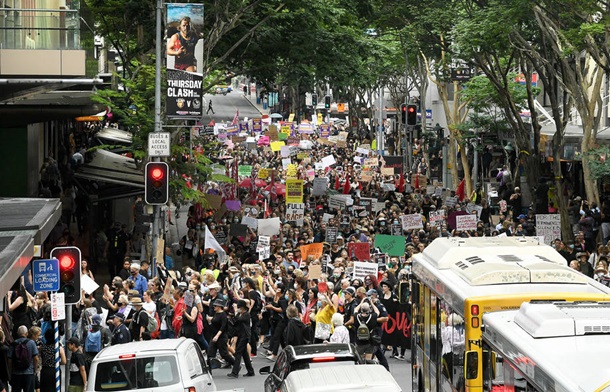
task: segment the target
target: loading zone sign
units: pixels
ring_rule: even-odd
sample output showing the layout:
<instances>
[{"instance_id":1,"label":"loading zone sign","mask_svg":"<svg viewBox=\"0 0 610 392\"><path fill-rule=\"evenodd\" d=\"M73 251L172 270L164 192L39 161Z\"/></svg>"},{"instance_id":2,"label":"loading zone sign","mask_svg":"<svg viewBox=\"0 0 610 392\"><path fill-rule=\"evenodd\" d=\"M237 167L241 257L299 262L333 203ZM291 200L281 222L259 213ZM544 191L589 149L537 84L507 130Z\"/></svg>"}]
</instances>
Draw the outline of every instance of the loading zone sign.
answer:
<instances>
[{"instance_id":1,"label":"loading zone sign","mask_svg":"<svg viewBox=\"0 0 610 392\"><path fill-rule=\"evenodd\" d=\"M150 132L148 139L148 153L149 157L170 157L170 132Z\"/></svg>"},{"instance_id":2,"label":"loading zone sign","mask_svg":"<svg viewBox=\"0 0 610 392\"><path fill-rule=\"evenodd\" d=\"M58 291L60 286L60 280L59 261L56 259L51 259L47 260L34 260L32 265L33 279L33 287L35 292L44 291Z\"/></svg>"}]
</instances>

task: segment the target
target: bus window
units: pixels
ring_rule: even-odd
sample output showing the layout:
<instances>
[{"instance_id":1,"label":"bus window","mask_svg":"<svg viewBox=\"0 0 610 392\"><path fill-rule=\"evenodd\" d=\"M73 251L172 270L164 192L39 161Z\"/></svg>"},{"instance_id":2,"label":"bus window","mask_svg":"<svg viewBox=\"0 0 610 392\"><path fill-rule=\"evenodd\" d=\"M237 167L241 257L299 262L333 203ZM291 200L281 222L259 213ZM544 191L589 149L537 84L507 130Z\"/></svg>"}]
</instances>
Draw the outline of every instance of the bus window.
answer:
<instances>
[{"instance_id":1,"label":"bus window","mask_svg":"<svg viewBox=\"0 0 610 392\"><path fill-rule=\"evenodd\" d=\"M469 380L478 378L478 362L479 360L477 351L468 351L465 356L466 378Z\"/></svg>"},{"instance_id":2,"label":"bus window","mask_svg":"<svg viewBox=\"0 0 610 392\"><path fill-rule=\"evenodd\" d=\"M443 320L441 327L442 351L442 374L448 379L450 384L454 387L459 390L464 386L464 365L465 341L464 320L459 314L452 312L450 307L442 300L440 305L445 316L440 319Z\"/></svg>"},{"instance_id":3,"label":"bus window","mask_svg":"<svg viewBox=\"0 0 610 392\"><path fill-rule=\"evenodd\" d=\"M488 346L485 343L482 354L483 358L483 391L488 391L492 392L498 390L498 387L504 387L504 379L503 358L494 351Z\"/></svg>"}]
</instances>

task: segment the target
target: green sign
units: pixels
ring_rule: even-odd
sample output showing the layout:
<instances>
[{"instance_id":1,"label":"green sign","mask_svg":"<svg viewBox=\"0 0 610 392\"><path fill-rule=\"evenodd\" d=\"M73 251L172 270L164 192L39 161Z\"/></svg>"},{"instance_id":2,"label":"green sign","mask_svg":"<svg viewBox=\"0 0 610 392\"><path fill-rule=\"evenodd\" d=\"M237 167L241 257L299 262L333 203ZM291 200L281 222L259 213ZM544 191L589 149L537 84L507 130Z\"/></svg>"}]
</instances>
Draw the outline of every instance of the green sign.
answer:
<instances>
[{"instance_id":1,"label":"green sign","mask_svg":"<svg viewBox=\"0 0 610 392\"><path fill-rule=\"evenodd\" d=\"M403 236L386 235L378 234L375 237L375 242L374 247L380 249L382 253L386 253L390 256L404 256L405 252L405 244L406 238Z\"/></svg>"},{"instance_id":2,"label":"green sign","mask_svg":"<svg viewBox=\"0 0 610 392\"><path fill-rule=\"evenodd\" d=\"M252 170L252 166L250 165L239 165L238 168L238 175L242 177L247 177L251 175Z\"/></svg>"},{"instance_id":3,"label":"green sign","mask_svg":"<svg viewBox=\"0 0 610 392\"><path fill-rule=\"evenodd\" d=\"M279 133L278 134L278 139L279 141L286 140L287 140L288 136L287 134L281 132Z\"/></svg>"}]
</instances>

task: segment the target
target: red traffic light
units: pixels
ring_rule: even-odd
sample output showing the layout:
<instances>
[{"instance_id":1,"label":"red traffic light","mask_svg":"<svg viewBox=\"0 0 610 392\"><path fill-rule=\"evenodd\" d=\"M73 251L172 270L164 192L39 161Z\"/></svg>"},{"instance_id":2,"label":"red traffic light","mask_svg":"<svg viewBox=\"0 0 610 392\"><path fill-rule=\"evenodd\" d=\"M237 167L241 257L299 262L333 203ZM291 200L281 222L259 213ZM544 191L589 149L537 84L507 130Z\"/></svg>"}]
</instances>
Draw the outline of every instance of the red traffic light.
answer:
<instances>
[{"instance_id":1,"label":"red traffic light","mask_svg":"<svg viewBox=\"0 0 610 392\"><path fill-rule=\"evenodd\" d=\"M416 110L415 107L411 106L410 105L408 109L409 113L415 113Z\"/></svg>"},{"instance_id":2,"label":"red traffic light","mask_svg":"<svg viewBox=\"0 0 610 392\"><path fill-rule=\"evenodd\" d=\"M81 284L80 280L81 276L81 253L79 248L73 246L59 247L53 249L50 254L51 258L59 260L60 284L59 292L63 292L65 295L65 300L66 304L74 304L80 302L81 296Z\"/></svg>"},{"instance_id":3,"label":"red traffic light","mask_svg":"<svg viewBox=\"0 0 610 392\"><path fill-rule=\"evenodd\" d=\"M74 267L75 261L71 254L63 254L59 256L59 260L60 270L72 269Z\"/></svg>"},{"instance_id":4,"label":"red traffic light","mask_svg":"<svg viewBox=\"0 0 610 392\"><path fill-rule=\"evenodd\" d=\"M167 204L169 192L169 167L167 163L163 162L147 162L145 170L145 200L146 204L159 205Z\"/></svg>"},{"instance_id":5,"label":"red traffic light","mask_svg":"<svg viewBox=\"0 0 610 392\"><path fill-rule=\"evenodd\" d=\"M163 178L164 174L163 170L162 170L159 168L155 167L151 172L151 177L155 180L159 180Z\"/></svg>"}]
</instances>

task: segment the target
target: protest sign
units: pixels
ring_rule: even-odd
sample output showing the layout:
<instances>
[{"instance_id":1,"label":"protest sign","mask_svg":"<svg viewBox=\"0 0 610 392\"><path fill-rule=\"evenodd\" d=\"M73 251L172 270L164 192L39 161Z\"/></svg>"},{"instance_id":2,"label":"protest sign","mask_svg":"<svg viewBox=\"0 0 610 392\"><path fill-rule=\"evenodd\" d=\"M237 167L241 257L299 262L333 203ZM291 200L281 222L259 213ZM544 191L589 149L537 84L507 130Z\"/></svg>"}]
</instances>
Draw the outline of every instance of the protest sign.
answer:
<instances>
[{"instance_id":1,"label":"protest sign","mask_svg":"<svg viewBox=\"0 0 610 392\"><path fill-rule=\"evenodd\" d=\"M423 225L422 218L421 214L407 214L409 215L405 215L401 216L402 224L402 228L406 231L416 229L423 229Z\"/></svg>"},{"instance_id":2,"label":"protest sign","mask_svg":"<svg viewBox=\"0 0 610 392\"><path fill-rule=\"evenodd\" d=\"M320 278L322 274L322 265L318 264L310 264L308 267L308 272L307 277L309 280L320 279Z\"/></svg>"},{"instance_id":3,"label":"protest sign","mask_svg":"<svg viewBox=\"0 0 610 392\"><path fill-rule=\"evenodd\" d=\"M286 158L282 158L282 166L284 170L287 170L290 165L291 165L292 161L290 157Z\"/></svg>"},{"instance_id":4,"label":"protest sign","mask_svg":"<svg viewBox=\"0 0 610 392\"><path fill-rule=\"evenodd\" d=\"M311 243L313 244L304 245L300 246L301 253L302 257L303 260L307 260L308 256L312 255L314 260L318 260L321 258L323 251L323 243Z\"/></svg>"},{"instance_id":5,"label":"protest sign","mask_svg":"<svg viewBox=\"0 0 610 392\"><path fill-rule=\"evenodd\" d=\"M334 216L334 215L326 213L324 213L323 216L323 222L328 223L329 220L335 217Z\"/></svg>"},{"instance_id":6,"label":"protest sign","mask_svg":"<svg viewBox=\"0 0 610 392\"><path fill-rule=\"evenodd\" d=\"M456 197L447 197L445 200L445 205L448 207L453 207L457 204L458 200L458 198Z\"/></svg>"},{"instance_id":7,"label":"protest sign","mask_svg":"<svg viewBox=\"0 0 610 392\"><path fill-rule=\"evenodd\" d=\"M561 238L561 218L560 214L536 214L536 234L539 236L543 236L544 240L544 243L550 245L553 240L557 238Z\"/></svg>"},{"instance_id":8,"label":"protest sign","mask_svg":"<svg viewBox=\"0 0 610 392\"><path fill-rule=\"evenodd\" d=\"M302 226L304 217L305 209L305 203L287 203L286 208L286 221L291 222L296 222L297 226Z\"/></svg>"},{"instance_id":9,"label":"protest sign","mask_svg":"<svg viewBox=\"0 0 610 392\"><path fill-rule=\"evenodd\" d=\"M432 227L440 227L445 221L445 210L439 210L435 211L430 211L429 216L429 222Z\"/></svg>"},{"instance_id":10,"label":"protest sign","mask_svg":"<svg viewBox=\"0 0 610 392\"><path fill-rule=\"evenodd\" d=\"M370 260L370 244L367 242L360 243L356 243L350 242L348 245L348 257L351 259L355 258L358 260L363 261Z\"/></svg>"},{"instance_id":11,"label":"protest sign","mask_svg":"<svg viewBox=\"0 0 610 392\"><path fill-rule=\"evenodd\" d=\"M391 191L395 191L396 187L395 184L389 183L383 183L382 186L382 190L387 192Z\"/></svg>"},{"instance_id":12,"label":"protest sign","mask_svg":"<svg viewBox=\"0 0 610 392\"><path fill-rule=\"evenodd\" d=\"M270 258L271 254L271 250L269 246L265 246L261 248L257 248L260 249L257 251L259 254L258 260L264 260Z\"/></svg>"},{"instance_id":13,"label":"protest sign","mask_svg":"<svg viewBox=\"0 0 610 392\"><path fill-rule=\"evenodd\" d=\"M290 156L290 146L283 145L285 146L281 146L280 149L281 156L282 158L286 158Z\"/></svg>"},{"instance_id":14,"label":"protest sign","mask_svg":"<svg viewBox=\"0 0 610 392\"><path fill-rule=\"evenodd\" d=\"M336 241L338 233L338 228L336 227L327 227L326 230L325 239L327 243L331 244L336 243Z\"/></svg>"},{"instance_id":15,"label":"protest sign","mask_svg":"<svg viewBox=\"0 0 610 392\"><path fill-rule=\"evenodd\" d=\"M227 242L227 234L222 230L217 230L215 234L214 233L214 237L220 245L225 245Z\"/></svg>"},{"instance_id":16,"label":"protest sign","mask_svg":"<svg viewBox=\"0 0 610 392\"><path fill-rule=\"evenodd\" d=\"M379 248L382 252L387 254L391 256L399 256L404 255L405 251L405 244L406 238L403 236L398 236L378 234L375 237L375 248Z\"/></svg>"},{"instance_id":17,"label":"protest sign","mask_svg":"<svg viewBox=\"0 0 610 392\"><path fill-rule=\"evenodd\" d=\"M229 211L240 211L241 209L241 201L239 200L226 200L225 203L226 209Z\"/></svg>"},{"instance_id":18,"label":"protest sign","mask_svg":"<svg viewBox=\"0 0 610 392\"><path fill-rule=\"evenodd\" d=\"M238 175L241 177L247 177L251 175L252 171L252 166L250 165L239 165L238 168Z\"/></svg>"},{"instance_id":19,"label":"protest sign","mask_svg":"<svg viewBox=\"0 0 610 392\"><path fill-rule=\"evenodd\" d=\"M392 224L391 229L391 234L394 235L402 235L403 233L403 229L401 224Z\"/></svg>"},{"instance_id":20,"label":"protest sign","mask_svg":"<svg viewBox=\"0 0 610 392\"><path fill-rule=\"evenodd\" d=\"M282 146L284 146L284 142L282 141L275 141L270 143L272 152L276 152L280 151Z\"/></svg>"},{"instance_id":21,"label":"protest sign","mask_svg":"<svg viewBox=\"0 0 610 392\"><path fill-rule=\"evenodd\" d=\"M266 179L269 178L269 169L265 168L260 168L258 172L258 178L262 179Z\"/></svg>"},{"instance_id":22,"label":"protest sign","mask_svg":"<svg viewBox=\"0 0 610 392\"><path fill-rule=\"evenodd\" d=\"M243 216L242 219L241 223L244 225L245 225L254 230L256 230L258 227L258 221L256 218L248 216Z\"/></svg>"},{"instance_id":23,"label":"protest sign","mask_svg":"<svg viewBox=\"0 0 610 392\"><path fill-rule=\"evenodd\" d=\"M339 224L342 231L344 231L348 230L350 226L351 218L347 215L341 215Z\"/></svg>"},{"instance_id":24,"label":"protest sign","mask_svg":"<svg viewBox=\"0 0 610 392\"><path fill-rule=\"evenodd\" d=\"M209 194L205 194L204 197L206 200L210 208L218 210L221 207L222 203L222 196L218 195Z\"/></svg>"},{"instance_id":25,"label":"protest sign","mask_svg":"<svg viewBox=\"0 0 610 392\"><path fill-rule=\"evenodd\" d=\"M331 196L329 200L329 208L333 208L342 211L346 206L346 202L344 198L337 197L335 196Z\"/></svg>"},{"instance_id":26,"label":"protest sign","mask_svg":"<svg viewBox=\"0 0 610 392\"><path fill-rule=\"evenodd\" d=\"M460 215L456 216L456 230L462 231L475 230L476 230L477 226L477 217L476 215L472 215L468 214L470 215Z\"/></svg>"},{"instance_id":27,"label":"protest sign","mask_svg":"<svg viewBox=\"0 0 610 392\"><path fill-rule=\"evenodd\" d=\"M258 219L258 235L267 235L271 236L275 235L279 235L280 231L281 222L279 217L274 217L276 218Z\"/></svg>"},{"instance_id":28,"label":"protest sign","mask_svg":"<svg viewBox=\"0 0 610 392\"><path fill-rule=\"evenodd\" d=\"M324 167L328 167L331 166L337 162L332 154L324 157L323 157L321 161Z\"/></svg>"},{"instance_id":29,"label":"protest sign","mask_svg":"<svg viewBox=\"0 0 610 392\"><path fill-rule=\"evenodd\" d=\"M384 164L383 167L387 169L387 168L391 168L393 169L393 173L391 174L398 174L402 173L403 169L403 159L405 159L401 156L383 156L382 160L383 160Z\"/></svg>"},{"instance_id":30,"label":"protest sign","mask_svg":"<svg viewBox=\"0 0 610 392\"><path fill-rule=\"evenodd\" d=\"M372 275L377 276L378 272L378 265L379 264L375 263L356 261L353 264L353 273L352 280L357 278L363 281L367 275Z\"/></svg>"},{"instance_id":31,"label":"protest sign","mask_svg":"<svg viewBox=\"0 0 610 392\"><path fill-rule=\"evenodd\" d=\"M286 182L286 203L303 203L303 180L296 179L287 179Z\"/></svg>"},{"instance_id":32,"label":"protest sign","mask_svg":"<svg viewBox=\"0 0 610 392\"><path fill-rule=\"evenodd\" d=\"M313 178L313 184L312 195L317 196L322 196L326 194L327 190L328 182L328 178L324 177Z\"/></svg>"}]
</instances>

